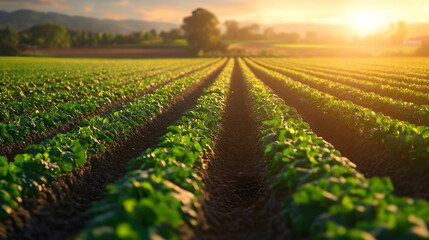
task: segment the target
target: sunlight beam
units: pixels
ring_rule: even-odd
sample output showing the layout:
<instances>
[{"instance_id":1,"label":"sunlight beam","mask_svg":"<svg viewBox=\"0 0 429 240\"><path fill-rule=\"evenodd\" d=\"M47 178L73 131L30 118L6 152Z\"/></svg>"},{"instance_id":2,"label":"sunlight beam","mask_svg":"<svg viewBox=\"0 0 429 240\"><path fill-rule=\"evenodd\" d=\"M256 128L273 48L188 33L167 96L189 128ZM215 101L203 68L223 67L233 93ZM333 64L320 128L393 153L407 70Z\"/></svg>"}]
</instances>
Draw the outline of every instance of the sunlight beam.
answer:
<instances>
[{"instance_id":1,"label":"sunlight beam","mask_svg":"<svg viewBox=\"0 0 429 240\"><path fill-rule=\"evenodd\" d=\"M378 14L367 11L359 11L352 14L351 24L356 30L359 34L368 34L373 33L377 31L381 25L382 20L380 15Z\"/></svg>"}]
</instances>

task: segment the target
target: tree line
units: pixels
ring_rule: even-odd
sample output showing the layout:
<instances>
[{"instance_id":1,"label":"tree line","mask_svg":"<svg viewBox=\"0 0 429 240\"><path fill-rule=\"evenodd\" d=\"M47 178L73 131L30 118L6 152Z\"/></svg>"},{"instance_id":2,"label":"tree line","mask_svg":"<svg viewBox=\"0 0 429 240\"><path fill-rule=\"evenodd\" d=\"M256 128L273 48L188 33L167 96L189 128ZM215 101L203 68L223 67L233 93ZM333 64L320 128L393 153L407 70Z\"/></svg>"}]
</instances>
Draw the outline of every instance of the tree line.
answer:
<instances>
[{"instance_id":1,"label":"tree line","mask_svg":"<svg viewBox=\"0 0 429 240\"><path fill-rule=\"evenodd\" d=\"M116 34L109 32L104 32L96 33L79 30L67 29L61 25L50 23L45 24L35 25L30 28L18 32L9 26L0 30L0 55L17 55L20 50L31 48L58 48L81 47L92 47L134 44L138 44L154 42L170 42L175 40L184 38L184 33L182 29L173 29L169 31L163 31L159 32L154 29L146 32L144 31L133 32L126 34Z\"/></svg>"}]
</instances>

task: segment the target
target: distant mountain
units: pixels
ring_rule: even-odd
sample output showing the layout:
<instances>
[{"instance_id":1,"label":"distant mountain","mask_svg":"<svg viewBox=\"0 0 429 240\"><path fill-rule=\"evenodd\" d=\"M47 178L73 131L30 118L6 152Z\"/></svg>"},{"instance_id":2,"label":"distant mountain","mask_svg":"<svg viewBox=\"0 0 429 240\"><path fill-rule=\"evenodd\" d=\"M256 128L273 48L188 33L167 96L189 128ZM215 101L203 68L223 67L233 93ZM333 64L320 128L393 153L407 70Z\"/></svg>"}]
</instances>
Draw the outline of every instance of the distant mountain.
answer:
<instances>
[{"instance_id":1,"label":"distant mountain","mask_svg":"<svg viewBox=\"0 0 429 240\"><path fill-rule=\"evenodd\" d=\"M30 10L17 10L12 12L0 11L0 29L8 25L17 30L21 30L29 28L34 25L38 24L51 23L59 24L71 29L78 29L93 32L104 32L106 31L114 33L128 33L134 31L148 31L155 28L157 31L168 30L179 27L179 25L165 22L154 22L138 20L123 20L101 19L79 16L71 16L54 12L41 12Z\"/></svg>"}]
</instances>

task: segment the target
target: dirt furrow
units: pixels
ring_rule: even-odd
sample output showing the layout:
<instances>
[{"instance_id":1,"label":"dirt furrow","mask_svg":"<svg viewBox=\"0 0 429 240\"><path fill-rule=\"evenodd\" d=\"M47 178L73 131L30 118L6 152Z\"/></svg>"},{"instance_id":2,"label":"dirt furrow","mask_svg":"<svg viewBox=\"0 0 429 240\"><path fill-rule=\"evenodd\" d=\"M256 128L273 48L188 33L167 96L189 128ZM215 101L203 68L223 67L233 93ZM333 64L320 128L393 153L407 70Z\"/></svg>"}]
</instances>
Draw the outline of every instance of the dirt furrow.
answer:
<instances>
[{"instance_id":1,"label":"dirt furrow","mask_svg":"<svg viewBox=\"0 0 429 240\"><path fill-rule=\"evenodd\" d=\"M125 137L115 142L113 147L107 150L105 154L96 156L76 170L63 176L50 184L37 195L24 200L23 206L14 211L9 218L0 222L0 239L64 239L77 233L84 227L87 221L87 212L92 202L101 200L105 195L105 188L107 184L112 183L125 175L125 167L128 160L139 156L139 154L157 143L159 137L167 133L167 127L180 118L182 113L191 107L196 99L203 93L203 89L211 84L223 68L223 65L204 79L187 89L173 100L169 109L149 123L144 123Z\"/></svg>"},{"instance_id":2,"label":"dirt furrow","mask_svg":"<svg viewBox=\"0 0 429 240\"><path fill-rule=\"evenodd\" d=\"M248 64L249 68L254 72L256 76L266 84L280 97L285 101L288 106L294 107L301 116L311 127L316 134L332 144L341 154L349 159L357 165L357 170L362 173L367 177L378 176L380 177L389 176L391 179L395 188L395 194L399 196L407 196L417 198L423 198L429 200L429 181L427 174L429 167L419 162L407 162L395 157L384 145L375 142L357 133L342 122L329 116L318 109L310 105L305 98L285 87L279 82L266 74L259 71Z\"/></svg>"},{"instance_id":3,"label":"dirt furrow","mask_svg":"<svg viewBox=\"0 0 429 240\"><path fill-rule=\"evenodd\" d=\"M251 109L248 103L244 82L237 64L236 63L233 73L230 90L225 111L224 111L221 122L222 128L215 142L215 152L213 157L206 162L208 166L203 175L204 188L202 205L199 218L199 225L193 238L198 239L285 239L291 237L280 214L280 207L269 187L269 182L263 159L263 150L259 145L256 124L251 117Z\"/></svg>"}]
</instances>

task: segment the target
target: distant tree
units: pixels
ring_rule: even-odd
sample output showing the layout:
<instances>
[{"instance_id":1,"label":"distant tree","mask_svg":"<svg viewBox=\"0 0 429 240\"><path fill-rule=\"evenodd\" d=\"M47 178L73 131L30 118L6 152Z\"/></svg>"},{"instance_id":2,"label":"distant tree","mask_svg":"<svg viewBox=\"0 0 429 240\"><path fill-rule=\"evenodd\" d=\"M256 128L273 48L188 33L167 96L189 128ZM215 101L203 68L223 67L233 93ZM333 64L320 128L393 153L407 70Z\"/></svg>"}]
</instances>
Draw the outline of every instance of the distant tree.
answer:
<instances>
[{"instance_id":1,"label":"distant tree","mask_svg":"<svg viewBox=\"0 0 429 240\"><path fill-rule=\"evenodd\" d=\"M170 38L173 40L175 40L179 39L184 38L184 31L182 29L178 28L173 28L175 29L171 29L169 33L170 33Z\"/></svg>"},{"instance_id":2,"label":"distant tree","mask_svg":"<svg viewBox=\"0 0 429 240\"><path fill-rule=\"evenodd\" d=\"M93 47L97 47L100 39L99 40L99 35L95 33L92 33L92 32L88 34L88 46Z\"/></svg>"},{"instance_id":3,"label":"distant tree","mask_svg":"<svg viewBox=\"0 0 429 240\"><path fill-rule=\"evenodd\" d=\"M82 38L83 34L81 30L70 30L69 28L68 33L70 37L70 45L74 47L81 46L82 46Z\"/></svg>"},{"instance_id":4,"label":"distant tree","mask_svg":"<svg viewBox=\"0 0 429 240\"><path fill-rule=\"evenodd\" d=\"M101 45L113 45L115 42L116 38L115 34L108 32L104 32L102 36Z\"/></svg>"},{"instance_id":5,"label":"distant tree","mask_svg":"<svg viewBox=\"0 0 429 240\"><path fill-rule=\"evenodd\" d=\"M225 38L230 39L238 39L240 36L240 32L241 30L237 21L233 20L229 20L225 21L226 32L225 33Z\"/></svg>"},{"instance_id":6,"label":"distant tree","mask_svg":"<svg viewBox=\"0 0 429 240\"><path fill-rule=\"evenodd\" d=\"M202 52L219 51L225 51L228 45L220 40L221 32L218 26L219 22L216 16L212 13L205 9L201 8L197 8L197 9L193 11L191 16L184 18L182 28L184 30L185 34L191 53L195 55Z\"/></svg>"},{"instance_id":7,"label":"distant tree","mask_svg":"<svg viewBox=\"0 0 429 240\"><path fill-rule=\"evenodd\" d=\"M299 34L295 32L289 33L282 32L277 35L277 37L278 39L284 41L286 43L295 44L293 43L298 43L300 40L300 36Z\"/></svg>"},{"instance_id":8,"label":"distant tree","mask_svg":"<svg viewBox=\"0 0 429 240\"><path fill-rule=\"evenodd\" d=\"M150 31L145 33L144 36L143 40L146 41L151 41L155 42L162 41L162 39L158 34L156 30L152 30Z\"/></svg>"},{"instance_id":9,"label":"distant tree","mask_svg":"<svg viewBox=\"0 0 429 240\"><path fill-rule=\"evenodd\" d=\"M49 23L47 24L35 25L29 29L25 31L29 37L29 41L31 45L46 48L66 48L70 46L70 37L67 32L67 31L63 26L55 24Z\"/></svg>"},{"instance_id":10,"label":"distant tree","mask_svg":"<svg viewBox=\"0 0 429 240\"><path fill-rule=\"evenodd\" d=\"M17 46L19 42L19 36L17 32L9 26L4 29L0 29L0 55L7 56L13 56L18 54L18 48Z\"/></svg>"},{"instance_id":11,"label":"distant tree","mask_svg":"<svg viewBox=\"0 0 429 240\"><path fill-rule=\"evenodd\" d=\"M263 33L264 39L268 40L272 40L272 39L276 38L276 34L274 28L271 27L267 28L264 30L264 35Z\"/></svg>"},{"instance_id":12,"label":"distant tree","mask_svg":"<svg viewBox=\"0 0 429 240\"><path fill-rule=\"evenodd\" d=\"M257 24L251 24L251 25L243 27L240 31L240 38L243 39L247 40L249 39L256 40L262 37L259 33L260 29L260 26Z\"/></svg>"},{"instance_id":13,"label":"distant tree","mask_svg":"<svg viewBox=\"0 0 429 240\"><path fill-rule=\"evenodd\" d=\"M179 39L183 39L184 37L184 31L182 29L178 28L174 28L167 32L163 31L158 35L162 38L163 38L164 42L170 42Z\"/></svg>"},{"instance_id":14,"label":"distant tree","mask_svg":"<svg viewBox=\"0 0 429 240\"><path fill-rule=\"evenodd\" d=\"M425 40L427 41L422 42L421 46L415 51L415 55L420 56L429 56L429 40Z\"/></svg>"},{"instance_id":15,"label":"distant tree","mask_svg":"<svg viewBox=\"0 0 429 240\"><path fill-rule=\"evenodd\" d=\"M401 21L397 23L390 26L393 31L393 33L389 38L389 42L392 44L398 45L402 44L405 38L408 33L407 27L405 22Z\"/></svg>"},{"instance_id":16,"label":"distant tree","mask_svg":"<svg viewBox=\"0 0 429 240\"><path fill-rule=\"evenodd\" d=\"M153 38L158 38L159 35L156 29L153 29L148 32L152 35Z\"/></svg>"},{"instance_id":17,"label":"distant tree","mask_svg":"<svg viewBox=\"0 0 429 240\"><path fill-rule=\"evenodd\" d=\"M311 44L316 43L318 43L318 36L317 32L313 31L307 31L305 37L304 41L307 43Z\"/></svg>"}]
</instances>

